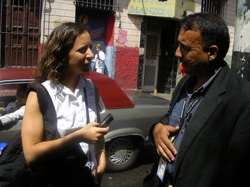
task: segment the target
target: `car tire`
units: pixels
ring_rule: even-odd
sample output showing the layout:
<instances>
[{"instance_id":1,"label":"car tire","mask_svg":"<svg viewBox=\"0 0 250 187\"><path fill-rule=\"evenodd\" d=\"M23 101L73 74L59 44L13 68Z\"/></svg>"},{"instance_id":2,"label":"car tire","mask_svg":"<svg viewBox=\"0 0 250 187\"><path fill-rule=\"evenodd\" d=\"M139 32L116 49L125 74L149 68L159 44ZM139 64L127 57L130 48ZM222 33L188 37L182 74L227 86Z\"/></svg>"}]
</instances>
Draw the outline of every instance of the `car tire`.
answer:
<instances>
[{"instance_id":1,"label":"car tire","mask_svg":"<svg viewBox=\"0 0 250 187\"><path fill-rule=\"evenodd\" d=\"M106 147L107 164L106 169L111 172L116 172L123 171L130 168L136 161L139 155L140 151L140 145L139 141L134 138L128 137L123 137L119 138L113 139L111 141L107 142Z\"/></svg>"}]
</instances>

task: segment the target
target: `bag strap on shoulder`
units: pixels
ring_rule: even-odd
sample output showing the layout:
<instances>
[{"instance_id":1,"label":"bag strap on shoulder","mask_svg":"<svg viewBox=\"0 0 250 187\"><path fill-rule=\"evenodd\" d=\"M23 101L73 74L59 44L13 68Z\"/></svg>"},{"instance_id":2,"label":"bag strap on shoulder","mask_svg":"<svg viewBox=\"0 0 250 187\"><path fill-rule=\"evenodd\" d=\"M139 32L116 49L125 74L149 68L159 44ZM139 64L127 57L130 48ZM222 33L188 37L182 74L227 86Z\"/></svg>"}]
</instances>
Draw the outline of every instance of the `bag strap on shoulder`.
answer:
<instances>
[{"instance_id":1,"label":"bag strap on shoulder","mask_svg":"<svg viewBox=\"0 0 250 187\"><path fill-rule=\"evenodd\" d=\"M43 85L39 83L35 83L30 86L29 91L34 91L37 93L38 101L41 113L42 113L45 127L45 133L44 140L48 140L55 139L55 138L57 135L57 117L53 102L47 90Z\"/></svg>"}]
</instances>

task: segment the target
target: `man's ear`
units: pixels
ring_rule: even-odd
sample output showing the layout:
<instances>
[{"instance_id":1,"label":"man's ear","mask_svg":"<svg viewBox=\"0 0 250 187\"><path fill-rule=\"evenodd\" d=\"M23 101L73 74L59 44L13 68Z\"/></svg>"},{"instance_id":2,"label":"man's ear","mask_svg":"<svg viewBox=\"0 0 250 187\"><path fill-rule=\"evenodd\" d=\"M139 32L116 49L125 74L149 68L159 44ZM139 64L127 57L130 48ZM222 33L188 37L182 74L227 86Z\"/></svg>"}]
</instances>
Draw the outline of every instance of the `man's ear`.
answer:
<instances>
[{"instance_id":1,"label":"man's ear","mask_svg":"<svg viewBox=\"0 0 250 187\"><path fill-rule=\"evenodd\" d=\"M214 45L210 46L208 53L209 59L209 61L212 61L217 57L218 53L218 46L217 45Z\"/></svg>"}]
</instances>

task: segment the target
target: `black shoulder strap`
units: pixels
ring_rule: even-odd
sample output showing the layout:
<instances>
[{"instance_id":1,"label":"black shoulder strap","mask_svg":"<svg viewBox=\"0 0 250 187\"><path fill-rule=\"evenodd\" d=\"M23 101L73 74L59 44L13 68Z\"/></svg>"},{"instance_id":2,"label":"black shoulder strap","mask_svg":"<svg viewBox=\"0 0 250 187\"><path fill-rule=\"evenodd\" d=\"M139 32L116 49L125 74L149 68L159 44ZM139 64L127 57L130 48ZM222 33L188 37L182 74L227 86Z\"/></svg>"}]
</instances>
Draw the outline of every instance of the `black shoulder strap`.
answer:
<instances>
[{"instance_id":1,"label":"black shoulder strap","mask_svg":"<svg viewBox=\"0 0 250 187\"><path fill-rule=\"evenodd\" d=\"M37 94L39 104L41 113L42 113L44 122L45 130L44 136L44 140L48 140L55 139L55 138L58 134L57 133L57 117L53 102L47 90L43 85L39 83L34 83L36 84L32 84L29 90L30 91L35 91Z\"/></svg>"},{"instance_id":2,"label":"black shoulder strap","mask_svg":"<svg viewBox=\"0 0 250 187\"><path fill-rule=\"evenodd\" d=\"M34 83L36 84L32 84L29 89L29 93L31 91L35 91L37 94L39 104L41 113L44 115L46 112L47 107L48 109L48 105L53 104L50 96L47 90L43 85L39 83ZM54 109L54 106L53 107Z\"/></svg>"}]
</instances>

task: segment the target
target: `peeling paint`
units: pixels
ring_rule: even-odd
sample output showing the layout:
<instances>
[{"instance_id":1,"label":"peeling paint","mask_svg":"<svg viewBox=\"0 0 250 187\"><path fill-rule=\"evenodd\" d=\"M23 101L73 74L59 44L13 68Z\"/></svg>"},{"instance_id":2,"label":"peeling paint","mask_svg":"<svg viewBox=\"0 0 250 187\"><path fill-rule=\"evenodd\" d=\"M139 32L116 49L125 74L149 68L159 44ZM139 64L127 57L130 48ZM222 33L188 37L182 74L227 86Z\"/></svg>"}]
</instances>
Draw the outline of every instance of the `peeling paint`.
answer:
<instances>
[{"instance_id":1,"label":"peeling paint","mask_svg":"<svg viewBox=\"0 0 250 187\"><path fill-rule=\"evenodd\" d=\"M238 0L237 3L237 9L238 7L237 12L237 17L243 18L244 16L250 8L250 1L248 0Z\"/></svg>"},{"instance_id":2,"label":"peeling paint","mask_svg":"<svg viewBox=\"0 0 250 187\"><path fill-rule=\"evenodd\" d=\"M245 1L244 6L248 7L246 8L249 9L250 9L250 1L248 0L246 0L246 3Z\"/></svg>"},{"instance_id":3,"label":"peeling paint","mask_svg":"<svg viewBox=\"0 0 250 187\"><path fill-rule=\"evenodd\" d=\"M236 51L234 52L233 53L232 62L231 68L233 72L234 73L245 79L250 80L250 53Z\"/></svg>"},{"instance_id":4,"label":"peeling paint","mask_svg":"<svg viewBox=\"0 0 250 187\"><path fill-rule=\"evenodd\" d=\"M250 10L249 12L250 6L250 0L238 0L237 3L236 17L235 26L233 54L231 67L233 72L243 78L250 80L250 37L249 33L250 27Z\"/></svg>"}]
</instances>

